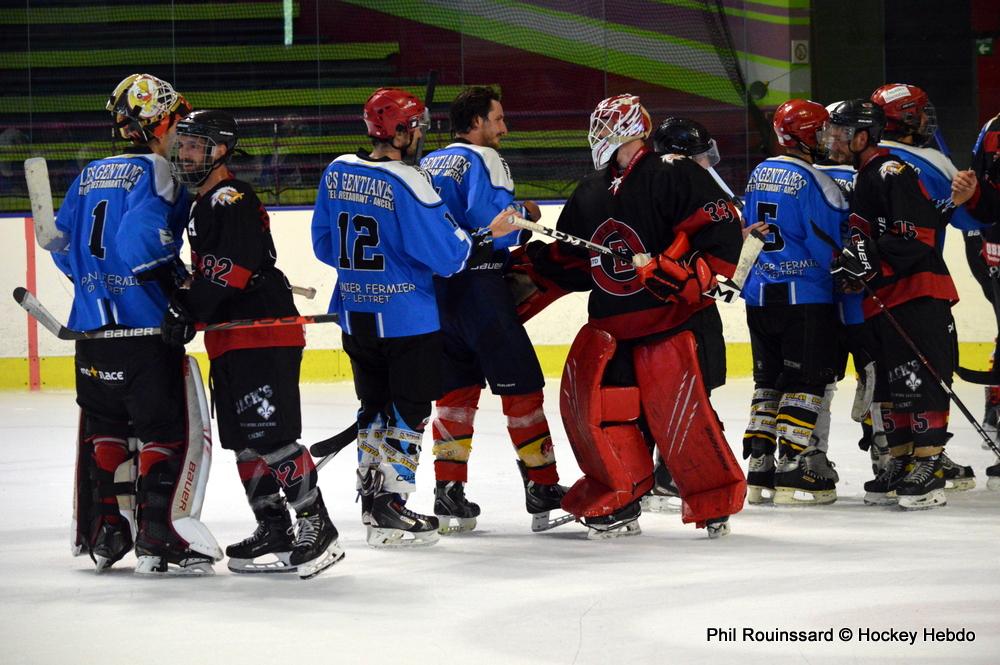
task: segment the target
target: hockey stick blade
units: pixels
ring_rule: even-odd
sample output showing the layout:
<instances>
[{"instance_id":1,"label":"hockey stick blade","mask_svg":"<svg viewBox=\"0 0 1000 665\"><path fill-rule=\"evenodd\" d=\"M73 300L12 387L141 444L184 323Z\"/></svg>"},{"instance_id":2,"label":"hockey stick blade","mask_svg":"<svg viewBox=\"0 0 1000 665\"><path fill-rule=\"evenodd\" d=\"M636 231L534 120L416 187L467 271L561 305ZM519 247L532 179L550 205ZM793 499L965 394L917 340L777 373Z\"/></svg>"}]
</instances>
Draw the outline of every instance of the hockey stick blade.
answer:
<instances>
[{"instance_id":1,"label":"hockey stick blade","mask_svg":"<svg viewBox=\"0 0 1000 665\"><path fill-rule=\"evenodd\" d=\"M13 296L16 302L31 316L54 335L61 339L75 339L72 335L73 332L63 326L58 321L40 302L33 294L23 287L16 287L13 292Z\"/></svg>"},{"instance_id":2,"label":"hockey stick blade","mask_svg":"<svg viewBox=\"0 0 1000 665\"><path fill-rule=\"evenodd\" d=\"M39 157L35 157L25 160L24 165L25 176L31 207L36 240L43 249L54 252L64 252L69 242L69 238L56 227L49 175L45 158Z\"/></svg>"},{"instance_id":3,"label":"hockey stick blade","mask_svg":"<svg viewBox=\"0 0 1000 665\"><path fill-rule=\"evenodd\" d=\"M958 376L966 382L979 385L992 386L1000 385L1000 371L996 370L991 371L987 370L974 370L959 366L957 366L955 372Z\"/></svg>"},{"instance_id":4,"label":"hockey stick blade","mask_svg":"<svg viewBox=\"0 0 1000 665\"><path fill-rule=\"evenodd\" d=\"M357 421L341 432L329 438L313 444L309 447L310 452L313 456L322 458L317 468L321 467L334 457L342 450L347 447L357 438L358 430Z\"/></svg>"}]
</instances>

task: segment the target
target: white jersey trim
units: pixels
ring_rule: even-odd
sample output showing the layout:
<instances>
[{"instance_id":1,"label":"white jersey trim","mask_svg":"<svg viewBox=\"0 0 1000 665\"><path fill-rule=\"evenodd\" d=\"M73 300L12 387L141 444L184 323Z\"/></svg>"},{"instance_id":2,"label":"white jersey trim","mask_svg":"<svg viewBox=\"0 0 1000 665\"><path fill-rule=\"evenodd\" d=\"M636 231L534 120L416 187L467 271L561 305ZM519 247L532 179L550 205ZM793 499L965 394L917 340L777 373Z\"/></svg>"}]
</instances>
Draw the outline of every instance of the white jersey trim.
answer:
<instances>
[{"instance_id":1,"label":"white jersey trim","mask_svg":"<svg viewBox=\"0 0 1000 665\"><path fill-rule=\"evenodd\" d=\"M486 169L490 176L491 185L495 188L505 189L513 194L514 190L514 184L507 163L494 148L459 142L446 146L445 150L457 148L476 153L482 160Z\"/></svg>"},{"instance_id":2,"label":"white jersey trim","mask_svg":"<svg viewBox=\"0 0 1000 665\"><path fill-rule=\"evenodd\" d=\"M841 189L832 178L812 165L798 159L782 155L764 161L777 161L796 165L810 173L815 179L820 188L821 193L829 206L836 209L846 211L849 207L844 197Z\"/></svg>"},{"instance_id":3,"label":"white jersey trim","mask_svg":"<svg viewBox=\"0 0 1000 665\"><path fill-rule=\"evenodd\" d=\"M355 154L344 154L333 160L333 164L344 164L361 166L383 171L401 180L403 184L407 186L421 204L429 207L438 205L442 202L439 196L432 186L428 175L423 171L398 160L390 161L384 161L366 160Z\"/></svg>"},{"instance_id":4,"label":"white jersey trim","mask_svg":"<svg viewBox=\"0 0 1000 665\"><path fill-rule=\"evenodd\" d=\"M880 141L879 147L885 148L914 156L921 159L930 164L935 168L948 180L952 180L958 171L952 162L941 152L933 148L917 147L889 140Z\"/></svg>"}]
</instances>

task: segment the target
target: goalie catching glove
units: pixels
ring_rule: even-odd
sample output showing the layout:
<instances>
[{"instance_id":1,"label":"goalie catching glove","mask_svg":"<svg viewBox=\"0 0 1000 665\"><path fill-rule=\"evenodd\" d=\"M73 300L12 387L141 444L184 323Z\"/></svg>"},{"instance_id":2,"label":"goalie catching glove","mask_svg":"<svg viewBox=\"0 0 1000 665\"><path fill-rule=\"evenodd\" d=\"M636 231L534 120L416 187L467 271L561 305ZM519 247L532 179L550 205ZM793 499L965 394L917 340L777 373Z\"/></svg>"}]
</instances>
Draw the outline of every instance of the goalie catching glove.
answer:
<instances>
[{"instance_id":1,"label":"goalie catching glove","mask_svg":"<svg viewBox=\"0 0 1000 665\"><path fill-rule=\"evenodd\" d=\"M831 273L835 279L838 289L846 293L855 293L864 289L863 284L870 281L880 273L880 265L878 256L870 239L857 237L853 239L851 245L842 249L840 255L835 258L831 266Z\"/></svg>"},{"instance_id":2,"label":"goalie catching glove","mask_svg":"<svg viewBox=\"0 0 1000 665\"><path fill-rule=\"evenodd\" d=\"M686 234L679 232L671 245L652 260L647 255L637 254L633 259L637 275L644 288L664 302L679 302L694 304L700 301L703 292L708 291L713 285L715 280L712 270L702 257L690 253L690 245Z\"/></svg>"}]
</instances>

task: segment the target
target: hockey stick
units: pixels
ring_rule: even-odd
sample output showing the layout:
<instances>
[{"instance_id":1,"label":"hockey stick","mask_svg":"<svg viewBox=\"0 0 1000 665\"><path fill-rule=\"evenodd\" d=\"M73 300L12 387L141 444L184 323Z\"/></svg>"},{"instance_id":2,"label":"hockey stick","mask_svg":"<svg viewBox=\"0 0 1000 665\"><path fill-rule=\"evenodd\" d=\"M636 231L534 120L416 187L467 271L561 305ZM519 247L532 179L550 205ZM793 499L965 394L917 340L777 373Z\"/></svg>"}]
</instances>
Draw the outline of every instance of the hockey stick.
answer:
<instances>
[{"instance_id":1,"label":"hockey stick","mask_svg":"<svg viewBox=\"0 0 1000 665\"><path fill-rule=\"evenodd\" d=\"M424 97L424 105L426 110L428 123L427 131L429 131L430 110L432 105L436 87L437 77L437 71L433 69L429 71L427 84ZM414 159L413 164L419 166L424 151L425 137L424 132L422 132L414 152Z\"/></svg>"},{"instance_id":2,"label":"hockey stick","mask_svg":"<svg viewBox=\"0 0 1000 665\"><path fill-rule=\"evenodd\" d=\"M358 430L357 422L355 421L343 431L331 437L315 443L309 446L310 453L315 457L320 457L322 458L317 465L317 469L322 468L327 462L331 460L342 450L348 446L357 438Z\"/></svg>"},{"instance_id":3,"label":"hockey stick","mask_svg":"<svg viewBox=\"0 0 1000 665\"><path fill-rule=\"evenodd\" d=\"M17 287L13 293L15 301L50 332L60 339L65 340L113 339L156 336L161 334L160 327L133 328L93 331L75 331L64 326L47 310L34 295L22 287ZM194 328L198 331L209 331L313 324L330 322L339 323L339 315L335 314L278 317L254 319L244 319L212 324L196 324Z\"/></svg>"},{"instance_id":4,"label":"hockey stick","mask_svg":"<svg viewBox=\"0 0 1000 665\"><path fill-rule=\"evenodd\" d=\"M43 249L54 252L62 252L68 244L69 238L59 231L55 225L55 217L52 199L50 183L46 161L43 157L28 158L24 163L25 177L31 205L36 240Z\"/></svg>"},{"instance_id":5,"label":"hockey stick","mask_svg":"<svg viewBox=\"0 0 1000 665\"><path fill-rule=\"evenodd\" d=\"M872 300L916 357L941 388L955 404L992 451L1000 457L1000 450L958 396L920 350L909 335L874 291L865 281L860 282L867 296ZM814 222L810 222L817 237L839 253L843 249Z\"/></svg>"},{"instance_id":6,"label":"hockey stick","mask_svg":"<svg viewBox=\"0 0 1000 665\"><path fill-rule=\"evenodd\" d=\"M716 285L703 295L723 302L732 303L739 297L743 285L765 242L763 235L754 230L744 241L733 277L729 278L716 275ZM647 254L633 254L624 248L616 250L531 221L521 219L512 215L508 220L512 225L543 234L568 244L615 257L634 263L634 258L641 257L640 261L648 262L652 258Z\"/></svg>"},{"instance_id":7,"label":"hockey stick","mask_svg":"<svg viewBox=\"0 0 1000 665\"><path fill-rule=\"evenodd\" d=\"M316 288L310 287L304 287L292 285L291 290L293 294L302 296L310 300L316 296L317 292Z\"/></svg>"}]
</instances>

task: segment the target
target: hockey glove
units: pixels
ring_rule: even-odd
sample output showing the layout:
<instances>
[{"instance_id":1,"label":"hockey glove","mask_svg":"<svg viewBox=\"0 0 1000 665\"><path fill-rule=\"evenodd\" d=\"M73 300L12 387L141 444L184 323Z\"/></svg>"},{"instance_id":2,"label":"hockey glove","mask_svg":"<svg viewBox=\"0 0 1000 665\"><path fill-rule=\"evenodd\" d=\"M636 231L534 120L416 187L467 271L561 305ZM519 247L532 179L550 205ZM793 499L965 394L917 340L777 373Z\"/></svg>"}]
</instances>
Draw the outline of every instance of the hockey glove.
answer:
<instances>
[{"instance_id":1,"label":"hockey glove","mask_svg":"<svg viewBox=\"0 0 1000 665\"><path fill-rule=\"evenodd\" d=\"M850 246L843 248L840 255L835 258L831 266L831 271L840 290L846 293L855 293L864 290L864 283L868 282L877 276L880 272L880 265L878 257L870 240L866 238L855 238Z\"/></svg>"},{"instance_id":2,"label":"hockey glove","mask_svg":"<svg viewBox=\"0 0 1000 665\"><path fill-rule=\"evenodd\" d=\"M472 269L486 263L491 260L495 252L493 244L493 235L488 227L484 227L475 232L470 234L472 242L472 248L468 259L466 263L466 269Z\"/></svg>"},{"instance_id":3,"label":"hockey glove","mask_svg":"<svg viewBox=\"0 0 1000 665\"><path fill-rule=\"evenodd\" d=\"M188 313L175 299L171 299L161 324L161 335L164 342L169 345L176 346L183 346L194 338L196 331L194 326L195 322Z\"/></svg>"},{"instance_id":4,"label":"hockey glove","mask_svg":"<svg viewBox=\"0 0 1000 665\"><path fill-rule=\"evenodd\" d=\"M531 257L552 249L547 242L535 241L526 246L520 247L512 251L504 274L504 279L508 288L520 322L524 323L557 299L568 293L566 289L539 274ZM585 277L590 280L589 274Z\"/></svg>"},{"instance_id":5,"label":"hockey glove","mask_svg":"<svg viewBox=\"0 0 1000 665\"><path fill-rule=\"evenodd\" d=\"M645 289L664 302L679 302L694 304L700 301L703 292L710 288L714 279L711 269L703 258L694 256L683 259L690 249L686 235L681 232L670 246L654 259L640 265L641 261L636 261L637 276Z\"/></svg>"}]
</instances>

